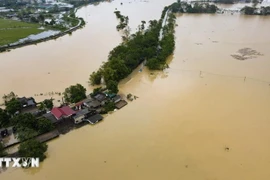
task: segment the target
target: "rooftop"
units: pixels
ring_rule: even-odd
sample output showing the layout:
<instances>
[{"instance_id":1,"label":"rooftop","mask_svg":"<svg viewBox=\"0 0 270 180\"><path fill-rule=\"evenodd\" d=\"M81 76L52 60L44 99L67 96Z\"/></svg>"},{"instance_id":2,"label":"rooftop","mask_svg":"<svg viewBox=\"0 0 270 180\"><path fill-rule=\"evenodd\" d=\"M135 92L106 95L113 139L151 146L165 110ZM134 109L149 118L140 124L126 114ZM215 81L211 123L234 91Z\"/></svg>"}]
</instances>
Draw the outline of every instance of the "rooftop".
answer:
<instances>
[{"instance_id":1,"label":"rooftop","mask_svg":"<svg viewBox=\"0 0 270 180\"><path fill-rule=\"evenodd\" d=\"M92 116L88 118L87 119L91 122L89 123L94 124L102 120L104 118L99 114L95 114L97 115Z\"/></svg>"},{"instance_id":2,"label":"rooftop","mask_svg":"<svg viewBox=\"0 0 270 180\"><path fill-rule=\"evenodd\" d=\"M63 117L64 116L70 116L75 114L77 113L68 106L64 106L62 107L56 107L51 110L51 113L56 117L54 118L59 119Z\"/></svg>"},{"instance_id":3,"label":"rooftop","mask_svg":"<svg viewBox=\"0 0 270 180\"><path fill-rule=\"evenodd\" d=\"M81 110L75 113L77 114L73 117L75 118L79 118L77 117L83 116L89 113L90 111L87 109L83 109Z\"/></svg>"},{"instance_id":4,"label":"rooftop","mask_svg":"<svg viewBox=\"0 0 270 180\"><path fill-rule=\"evenodd\" d=\"M102 101L106 99L106 95L104 93L100 93L95 96L94 97L95 99L101 102Z\"/></svg>"},{"instance_id":5,"label":"rooftop","mask_svg":"<svg viewBox=\"0 0 270 180\"><path fill-rule=\"evenodd\" d=\"M122 99L120 95L117 95L111 99L114 101L118 101Z\"/></svg>"},{"instance_id":6,"label":"rooftop","mask_svg":"<svg viewBox=\"0 0 270 180\"><path fill-rule=\"evenodd\" d=\"M57 121L57 120L53 114L51 113L47 113L42 116L44 117L52 122L52 123L56 123Z\"/></svg>"},{"instance_id":7,"label":"rooftop","mask_svg":"<svg viewBox=\"0 0 270 180\"><path fill-rule=\"evenodd\" d=\"M120 100L122 101L117 102L115 105L117 109L121 109L123 107L128 104L125 100Z\"/></svg>"},{"instance_id":8,"label":"rooftop","mask_svg":"<svg viewBox=\"0 0 270 180\"><path fill-rule=\"evenodd\" d=\"M94 108L98 107L102 104L97 100L92 99L88 99L84 101L84 105L88 106L86 107Z\"/></svg>"}]
</instances>

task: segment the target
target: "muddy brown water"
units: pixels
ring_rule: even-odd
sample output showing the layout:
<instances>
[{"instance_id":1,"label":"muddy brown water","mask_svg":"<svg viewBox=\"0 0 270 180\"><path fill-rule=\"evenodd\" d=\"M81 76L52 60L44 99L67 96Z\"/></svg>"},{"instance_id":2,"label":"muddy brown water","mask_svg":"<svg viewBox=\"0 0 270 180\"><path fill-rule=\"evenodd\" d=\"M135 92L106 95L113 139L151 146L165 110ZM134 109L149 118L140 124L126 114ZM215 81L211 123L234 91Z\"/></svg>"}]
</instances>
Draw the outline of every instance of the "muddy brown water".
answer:
<instances>
[{"instance_id":1,"label":"muddy brown water","mask_svg":"<svg viewBox=\"0 0 270 180\"><path fill-rule=\"evenodd\" d=\"M270 180L270 130L270 84L270 56L269 52L270 42L269 30L270 26L270 19L266 17L231 15L179 15L177 19L176 36L176 47L174 55L169 59L171 67L163 72L149 72L145 67L141 73L136 70L126 79L120 83L121 94L131 93L140 97L124 108L109 115L100 123L94 126L86 126L63 136L48 143L48 157L40 168L26 170L9 168L0 175L1 180L30 179L92 179L96 180L113 179L140 179L237 180L241 179L250 180ZM79 82L85 85L90 72L98 68L102 61L106 61L108 51L121 41L119 34L115 29L117 21L113 13L116 6L124 14L129 16L133 29L140 21L159 17L163 6L171 3L164 0L144 2L137 1L120 6L120 1L82 8L79 13L86 17L88 24L85 28L61 39L19 49L0 55L1 63L0 71L2 88L1 93L13 90L20 94L30 95L34 93L54 90L61 91L70 84ZM231 55L244 48L249 48L264 55L242 61L236 60ZM11 73L11 69L15 69L17 73Z\"/></svg>"}]
</instances>

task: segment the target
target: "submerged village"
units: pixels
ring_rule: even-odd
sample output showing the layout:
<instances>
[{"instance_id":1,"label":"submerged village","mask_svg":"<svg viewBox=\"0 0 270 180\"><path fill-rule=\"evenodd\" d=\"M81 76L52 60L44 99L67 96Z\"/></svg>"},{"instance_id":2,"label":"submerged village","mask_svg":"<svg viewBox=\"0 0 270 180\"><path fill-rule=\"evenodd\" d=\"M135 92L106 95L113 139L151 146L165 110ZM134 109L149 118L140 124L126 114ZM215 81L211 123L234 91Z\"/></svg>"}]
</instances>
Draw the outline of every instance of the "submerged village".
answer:
<instances>
[{"instance_id":1,"label":"submerged village","mask_svg":"<svg viewBox=\"0 0 270 180\"><path fill-rule=\"evenodd\" d=\"M123 16L119 10L114 12L119 21L119 25L116 26L117 30L122 32L122 38L123 42L112 50L109 54L108 59L98 70L90 75L89 81L91 85L97 85L102 87L97 88L90 94L86 94L86 89L80 84L73 85L65 89L64 96L60 106L54 106L53 99L47 99L41 102L36 102L35 97L19 97L13 92L3 96L5 108L0 109L0 157L6 156L39 157L42 162L46 158L45 153L48 147L45 142L55 138L62 134L68 133L70 130L84 126L89 124L93 125L103 120L105 114L122 108L128 104L128 102L139 97L128 94L121 96L118 93L118 83L129 75L135 69L142 64L146 66L151 70L162 70L169 67L166 61L169 56L174 53L175 43L174 30L176 25L175 22L176 17L174 13L216 13L221 12L216 5L207 3L190 5L190 3L178 1L165 7L159 20L152 20L148 22L141 21L137 33L131 34L128 26L129 20L128 16ZM81 25L82 19L77 19L74 24L75 14L73 10L69 15L65 16L70 22L71 26L63 28L63 33L68 33ZM244 14L259 15L270 15L268 6L261 11L253 9L251 13L249 8L244 9ZM46 23L47 27L58 27L56 22L52 21ZM20 144L19 148L15 151L9 152L8 148ZM17 45L17 44L6 45L1 47L3 51ZM37 41L32 42L26 41L23 43L36 43ZM105 82L105 86L100 86Z\"/></svg>"}]
</instances>

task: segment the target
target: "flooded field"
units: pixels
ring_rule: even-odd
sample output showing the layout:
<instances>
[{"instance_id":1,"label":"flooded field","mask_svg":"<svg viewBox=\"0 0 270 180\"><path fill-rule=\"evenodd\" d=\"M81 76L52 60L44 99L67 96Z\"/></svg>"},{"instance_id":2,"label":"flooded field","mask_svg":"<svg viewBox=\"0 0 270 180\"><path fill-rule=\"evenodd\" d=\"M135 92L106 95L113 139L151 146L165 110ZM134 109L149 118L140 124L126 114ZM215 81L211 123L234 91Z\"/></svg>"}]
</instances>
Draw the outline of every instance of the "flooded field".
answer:
<instances>
[{"instance_id":1,"label":"flooded field","mask_svg":"<svg viewBox=\"0 0 270 180\"><path fill-rule=\"evenodd\" d=\"M140 73L136 71L129 77L120 83L120 89L123 94L131 93L139 97L124 108L110 115L97 125L83 127L48 143L48 157L39 169L8 169L0 174L1 180L25 179L29 180L62 179L92 179L96 180L113 179L147 180L151 179L162 180L166 179L207 180L270 180L270 113L269 109L270 105L270 38L269 34L270 22L270 17L231 15L226 15L178 15L176 31L176 47L174 55L169 59L170 68L162 72L149 72L146 68ZM0 54L1 94L12 90L21 95L31 95L35 93L54 91L63 91L65 87L78 82L86 86L89 73L96 69L105 61L109 51L120 42L121 38L115 28L117 21L113 13L114 9L118 8L124 15L128 15L133 29L143 20L148 20L159 17L163 6L172 3L164 0L146 2L136 1L127 1L121 6L120 1L85 7L80 10L79 14L89 22L85 28L58 40L14 50L9 53ZM251 57L244 60L236 59L233 55Z\"/></svg>"}]
</instances>

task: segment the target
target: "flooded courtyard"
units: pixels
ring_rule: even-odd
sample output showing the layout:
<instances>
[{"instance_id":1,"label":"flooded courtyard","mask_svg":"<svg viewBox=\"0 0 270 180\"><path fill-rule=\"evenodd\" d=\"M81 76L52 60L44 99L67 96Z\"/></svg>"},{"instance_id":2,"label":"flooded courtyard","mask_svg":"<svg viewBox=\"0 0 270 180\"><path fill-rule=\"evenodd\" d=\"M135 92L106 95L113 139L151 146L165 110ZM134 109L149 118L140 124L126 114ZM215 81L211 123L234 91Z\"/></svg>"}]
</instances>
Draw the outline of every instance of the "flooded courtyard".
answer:
<instances>
[{"instance_id":1,"label":"flooded courtyard","mask_svg":"<svg viewBox=\"0 0 270 180\"><path fill-rule=\"evenodd\" d=\"M62 179L92 179L96 180L113 179L128 179L132 180L143 179L231 180L255 180L269 180L270 176L270 130L270 55L269 51L270 43L269 29L270 25L270 18L266 17L235 15L228 14L218 15L185 15L177 15L176 40L176 47L174 55L168 60L170 68L162 72L151 72L144 68L142 72L135 71L119 85L120 93L124 94L131 93L139 97L124 108L109 115L100 123L94 126L86 126L62 136L48 143L47 158L39 169L8 169L0 174L1 180L25 179L29 180ZM78 13L88 22L86 27L60 39L18 49L0 55L1 94L13 91L20 95L30 96L39 93L54 91L63 92L65 88L72 84L80 83L87 87L87 82L89 74L100 66L107 58L108 52L114 47L121 42L121 36L116 30L117 20L113 12L116 8L129 17L131 27L134 31L141 20L158 19L164 6L173 3L163 0L152 0L148 2L140 1L125 1L122 7L119 1L102 3L97 6L92 5L82 8ZM248 57L244 60L237 59L233 55ZM44 98L44 95L35 97L37 100ZM87 88L90 92L92 87Z\"/></svg>"}]
</instances>

